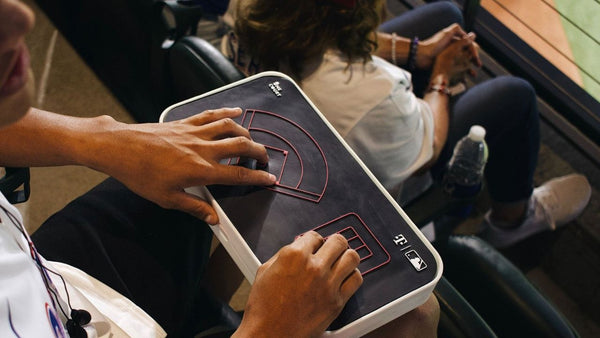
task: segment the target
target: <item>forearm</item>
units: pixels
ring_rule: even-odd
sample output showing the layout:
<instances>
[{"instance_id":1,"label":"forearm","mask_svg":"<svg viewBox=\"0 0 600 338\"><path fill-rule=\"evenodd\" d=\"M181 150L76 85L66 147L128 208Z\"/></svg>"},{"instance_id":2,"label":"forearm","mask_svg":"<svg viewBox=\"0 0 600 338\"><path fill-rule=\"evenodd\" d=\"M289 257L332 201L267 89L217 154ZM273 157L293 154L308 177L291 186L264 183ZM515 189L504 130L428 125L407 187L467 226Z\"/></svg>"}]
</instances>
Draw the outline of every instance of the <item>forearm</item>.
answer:
<instances>
[{"instance_id":1,"label":"forearm","mask_svg":"<svg viewBox=\"0 0 600 338\"><path fill-rule=\"evenodd\" d=\"M0 165L7 166L42 166L81 165L92 167L96 166L97 158L101 157L102 143L110 137L110 130L117 127L120 123L107 116L88 118L81 118L56 114L32 108L22 119L10 126L3 128L0 132Z\"/></svg>"},{"instance_id":2,"label":"forearm","mask_svg":"<svg viewBox=\"0 0 600 338\"><path fill-rule=\"evenodd\" d=\"M430 106L433 112L434 126L434 152L432 160L429 164L434 163L439 156L447 140L449 125L449 105L450 93L448 89L451 80L460 77L464 77L464 73L470 70L470 64L474 53L476 53L476 47L473 46L475 36L470 34L462 38L454 41L441 53L436 58L433 67L428 89L424 99Z\"/></svg>"},{"instance_id":3,"label":"forearm","mask_svg":"<svg viewBox=\"0 0 600 338\"><path fill-rule=\"evenodd\" d=\"M104 173L122 182L135 193L164 207L185 211L211 224L218 223L218 216L210 204L198 197L187 194L184 189L193 186L216 184L273 185L276 179L274 175L264 171L220 164L221 160L231 157L248 157L263 163L269 162L265 147L252 141L248 131L231 119L241 115L241 109L222 108L203 112L183 120L165 123L129 124L118 122L108 116L82 118L60 115L33 109L20 120L10 126L0 130L0 166L42 166L81 165Z\"/></svg>"},{"instance_id":4,"label":"forearm","mask_svg":"<svg viewBox=\"0 0 600 338\"><path fill-rule=\"evenodd\" d=\"M377 38L378 46L374 53L376 55L384 59L392 61L392 41L393 37L392 34L381 32L377 32ZM411 40L400 36L396 36L395 49L395 53L397 65L402 65L407 63L410 49Z\"/></svg>"},{"instance_id":5,"label":"forearm","mask_svg":"<svg viewBox=\"0 0 600 338\"><path fill-rule=\"evenodd\" d=\"M438 158L447 140L449 125L449 95L437 90L432 90L427 92L423 99L430 107L432 111L434 123L433 157L430 162L426 165L427 167L435 162ZM447 86L448 82L448 74L441 72L437 72L431 77L430 84L432 86Z\"/></svg>"}]
</instances>

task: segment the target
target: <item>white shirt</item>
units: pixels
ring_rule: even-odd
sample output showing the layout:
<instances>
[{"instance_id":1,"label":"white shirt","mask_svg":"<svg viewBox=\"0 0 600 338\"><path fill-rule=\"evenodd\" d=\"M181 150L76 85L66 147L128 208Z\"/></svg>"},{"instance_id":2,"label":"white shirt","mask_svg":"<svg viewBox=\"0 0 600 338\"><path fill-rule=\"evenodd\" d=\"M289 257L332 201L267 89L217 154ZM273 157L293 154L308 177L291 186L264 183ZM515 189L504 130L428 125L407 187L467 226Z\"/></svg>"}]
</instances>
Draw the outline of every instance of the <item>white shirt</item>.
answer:
<instances>
[{"instance_id":1,"label":"white shirt","mask_svg":"<svg viewBox=\"0 0 600 338\"><path fill-rule=\"evenodd\" d=\"M76 309L86 309L92 316L92 322L84 327L90 337L163 337L167 334L152 318L128 299L82 271L62 263L49 262L40 257L42 265L53 272L46 272L55 287L50 289L59 294L56 298L45 286L44 279L32 252L28 235L19 229L24 229L21 215L0 193L0 337L18 336L23 337L67 337L65 325L67 319L62 313L60 305L67 314L71 312L65 300L67 287L72 307ZM65 286L61 278L54 273L59 273L66 282Z\"/></svg>"},{"instance_id":2,"label":"white shirt","mask_svg":"<svg viewBox=\"0 0 600 338\"><path fill-rule=\"evenodd\" d=\"M374 55L365 65L361 61L353 63L348 68L348 63L342 54L335 50L328 50L321 60L305 65L300 87L395 199L400 195L403 181L432 158L433 154L434 125L433 114L428 104L414 95L410 73ZM221 48L223 54L247 75L262 71L261 64L241 50L235 34L231 32L223 37ZM284 64L280 70L285 73Z\"/></svg>"},{"instance_id":3,"label":"white shirt","mask_svg":"<svg viewBox=\"0 0 600 338\"><path fill-rule=\"evenodd\" d=\"M315 69L310 74L302 77L301 88L384 186L393 196L397 196L404 180L432 158L434 133L432 112L428 104L415 96L412 90L411 74L395 66L376 56L364 65L360 62L353 63L349 68L345 59L339 52L331 50L326 53L318 65L307 65L306 70Z\"/></svg>"}]
</instances>

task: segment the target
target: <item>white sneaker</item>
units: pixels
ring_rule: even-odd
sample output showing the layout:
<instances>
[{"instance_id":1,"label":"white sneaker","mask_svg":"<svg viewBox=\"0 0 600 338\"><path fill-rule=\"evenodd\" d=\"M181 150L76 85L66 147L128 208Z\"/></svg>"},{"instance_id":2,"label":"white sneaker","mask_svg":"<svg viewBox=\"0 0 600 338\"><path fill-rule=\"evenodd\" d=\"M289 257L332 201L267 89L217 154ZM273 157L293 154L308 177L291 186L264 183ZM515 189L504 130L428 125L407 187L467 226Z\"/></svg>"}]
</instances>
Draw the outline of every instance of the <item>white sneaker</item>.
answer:
<instances>
[{"instance_id":1,"label":"white sneaker","mask_svg":"<svg viewBox=\"0 0 600 338\"><path fill-rule=\"evenodd\" d=\"M591 194L591 187L585 176L577 174L572 174L550 180L534 190L528 204L526 218L518 227L502 227L499 222L491 220L490 216L491 212L487 212L484 219L484 229L477 235L495 247L500 248L507 247L537 233L548 230L552 231L559 227L568 223L579 216L589 201Z\"/></svg>"}]
</instances>

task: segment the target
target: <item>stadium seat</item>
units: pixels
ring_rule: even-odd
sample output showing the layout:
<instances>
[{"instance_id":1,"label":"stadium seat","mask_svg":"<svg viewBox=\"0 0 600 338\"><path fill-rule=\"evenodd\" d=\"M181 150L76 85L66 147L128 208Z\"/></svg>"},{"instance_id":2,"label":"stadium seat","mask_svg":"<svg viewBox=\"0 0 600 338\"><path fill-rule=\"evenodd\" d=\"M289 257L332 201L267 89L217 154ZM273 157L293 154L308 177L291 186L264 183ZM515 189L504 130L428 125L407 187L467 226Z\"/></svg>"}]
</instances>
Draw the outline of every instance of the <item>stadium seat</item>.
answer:
<instances>
[{"instance_id":1,"label":"stadium seat","mask_svg":"<svg viewBox=\"0 0 600 338\"><path fill-rule=\"evenodd\" d=\"M100 8L88 4L100 2L82 2L76 5L66 1L37 0L62 32L116 95L139 121L156 121L160 113L167 105L197 95L243 78L242 74L212 45L193 35L194 20L200 20L199 10L189 7L195 14L191 15L176 1L160 1L140 0L123 2L114 0L106 0ZM577 336L570 325L562 316L509 261L493 248L476 238L451 236L437 245L445 265L444 276L435 289L442 313L438 332L441 337L545 336ZM447 201L435 188L407 207L408 213L421 225L443 214ZM218 326L234 327L239 317L225 304L219 304L219 312L227 313L225 323L213 323ZM126 54L118 60L115 70L108 67L116 51ZM82 20L79 24L87 28L89 18L93 23L93 32L80 28L71 20ZM115 20L123 24L118 33L114 32ZM135 64L131 70L126 70L127 62ZM112 51L95 53L96 49L106 49ZM441 210L431 211L441 206Z\"/></svg>"}]
</instances>

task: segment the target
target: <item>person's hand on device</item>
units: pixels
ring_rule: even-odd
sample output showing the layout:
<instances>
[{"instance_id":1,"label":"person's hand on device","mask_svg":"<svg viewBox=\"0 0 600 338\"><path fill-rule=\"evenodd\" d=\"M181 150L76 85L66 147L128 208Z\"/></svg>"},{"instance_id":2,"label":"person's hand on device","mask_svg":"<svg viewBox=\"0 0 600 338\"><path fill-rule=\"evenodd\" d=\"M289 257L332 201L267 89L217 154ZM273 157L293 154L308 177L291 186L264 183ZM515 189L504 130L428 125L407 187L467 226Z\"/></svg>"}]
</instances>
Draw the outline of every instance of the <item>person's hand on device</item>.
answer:
<instances>
[{"instance_id":1,"label":"person's hand on device","mask_svg":"<svg viewBox=\"0 0 600 338\"><path fill-rule=\"evenodd\" d=\"M319 337L339 314L348 300L356 291L362 283L362 277L357 268L360 258L357 252L349 248L346 239L339 234L331 235L325 242L319 233L312 231L305 234L283 248L259 268L248 299L242 322L234 337L262 337L266 336L279 337Z\"/></svg>"},{"instance_id":2,"label":"person's hand on device","mask_svg":"<svg viewBox=\"0 0 600 338\"><path fill-rule=\"evenodd\" d=\"M159 124L120 124L110 130L113 139L120 147L106 147L115 150L103 156L94 156L96 163L90 166L118 179L134 192L166 208L178 209L205 220L209 224L218 223L218 216L210 204L198 197L185 192L184 188L195 186L217 184L240 185L273 185L277 179L269 172L218 163L223 159L242 156L254 159L261 163L268 163L268 157L265 147L252 141L248 131L231 119L241 115L241 108L224 108L204 112L182 120Z\"/></svg>"}]
</instances>

